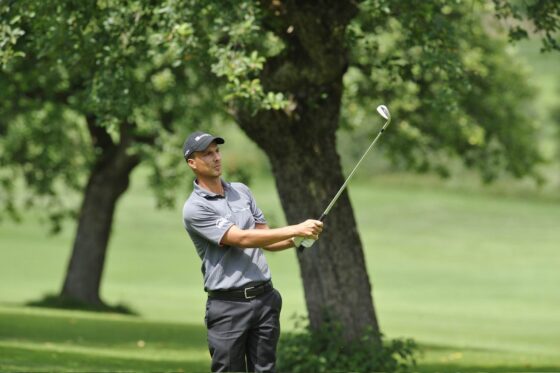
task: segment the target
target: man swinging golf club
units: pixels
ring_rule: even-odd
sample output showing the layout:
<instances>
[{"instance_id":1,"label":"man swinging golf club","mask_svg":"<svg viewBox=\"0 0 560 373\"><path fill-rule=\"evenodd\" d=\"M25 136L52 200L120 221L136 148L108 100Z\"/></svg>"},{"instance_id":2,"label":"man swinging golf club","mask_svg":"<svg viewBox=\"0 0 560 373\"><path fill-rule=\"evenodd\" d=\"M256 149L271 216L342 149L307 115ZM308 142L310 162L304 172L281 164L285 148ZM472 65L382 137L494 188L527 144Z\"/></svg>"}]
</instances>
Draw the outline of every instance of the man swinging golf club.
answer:
<instances>
[{"instance_id":1,"label":"man swinging golf club","mask_svg":"<svg viewBox=\"0 0 560 373\"><path fill-rule=\"evenodd\" d=\"M184 225L201 259L205 290L208 294L205 319L213 372L237 371L275 372L276 348L280 333L279 317L282 301L280 293L272 287L270 271L262 250L277 251L301 245L304 240L310 244L317 240L323 228L322 221L309 219L299 224L273 229L269 229L262 211L258 208L249 188L241 183L224 181L220 177L222 173L219 145L224 143L224 139L202 132L194 132L186 140L183 147L183 154L188 165L195 174L194 189L184 205L183 212Z\"/></svg>"}]
</instances>

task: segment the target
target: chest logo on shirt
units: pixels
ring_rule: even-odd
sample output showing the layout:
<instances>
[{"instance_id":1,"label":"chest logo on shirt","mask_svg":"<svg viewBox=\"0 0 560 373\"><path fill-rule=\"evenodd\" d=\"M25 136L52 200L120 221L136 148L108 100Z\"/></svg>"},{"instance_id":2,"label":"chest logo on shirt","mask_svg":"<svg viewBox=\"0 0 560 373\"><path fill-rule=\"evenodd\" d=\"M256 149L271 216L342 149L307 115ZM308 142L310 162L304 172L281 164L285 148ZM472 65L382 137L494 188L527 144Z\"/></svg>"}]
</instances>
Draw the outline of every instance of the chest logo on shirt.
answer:
<instances>
[{"instance_id":1,"label":"chest logo on shirt","mask_svg":"<svg viewBox=\"0 0 560 373\"><path fill-rule=\"evenodd\" d=\"M232 206L231 209L233 212L241 212L250 210L250 207L240 207Z\"/></svg>"}]
</instances>

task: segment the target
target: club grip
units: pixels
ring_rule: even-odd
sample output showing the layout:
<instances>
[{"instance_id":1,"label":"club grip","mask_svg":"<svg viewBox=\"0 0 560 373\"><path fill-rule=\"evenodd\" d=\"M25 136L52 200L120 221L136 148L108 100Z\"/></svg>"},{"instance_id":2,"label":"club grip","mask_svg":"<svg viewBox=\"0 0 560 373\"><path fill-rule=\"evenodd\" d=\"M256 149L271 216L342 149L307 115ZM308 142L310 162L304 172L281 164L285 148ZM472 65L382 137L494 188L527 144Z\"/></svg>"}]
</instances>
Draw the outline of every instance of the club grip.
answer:
<instances>
[{"instance_id":1,"label":"club grip","mask_svg":"<svg viewBox=\"0 0 560 373\"><path fill-rule=\"evenodd\" d=\"M302 253L304 251L305 247L302 245L301 245L297 248L298 252L298 253ZM318 220L320 221L324 221L324 219L325 219L327 215L324 212L319 218Z\"/></svg>"}]
</instances>

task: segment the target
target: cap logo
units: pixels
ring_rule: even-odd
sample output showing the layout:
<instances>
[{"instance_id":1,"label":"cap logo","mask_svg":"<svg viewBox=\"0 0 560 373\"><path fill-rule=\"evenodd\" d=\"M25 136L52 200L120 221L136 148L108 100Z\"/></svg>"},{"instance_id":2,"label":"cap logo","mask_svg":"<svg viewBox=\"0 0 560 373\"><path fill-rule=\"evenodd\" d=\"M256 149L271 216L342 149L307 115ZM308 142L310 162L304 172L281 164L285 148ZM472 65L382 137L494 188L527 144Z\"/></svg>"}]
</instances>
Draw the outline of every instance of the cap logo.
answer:
<instances>
[{"instance_id":1,"label":"cap logo","mask_svg":"<svg viewBox=\"0 0 560 373\"><path fill-rule=\"evenodd\" d=\"M190 153L190 149L187 149L184 155L185 156L186 156Z\"/></svg>"},{"instance_id":2,"label":"cap logo","mask_svg":"<svg viewBox=\"0 0 560 373\"><path fill-rule=\"evenodd\" d=\"M204 135L200 135L195 137L195 141L197 141L197 142L202 138L207 136L211 136L208 134L202 134Z\"/></svg>"}]
</instances>

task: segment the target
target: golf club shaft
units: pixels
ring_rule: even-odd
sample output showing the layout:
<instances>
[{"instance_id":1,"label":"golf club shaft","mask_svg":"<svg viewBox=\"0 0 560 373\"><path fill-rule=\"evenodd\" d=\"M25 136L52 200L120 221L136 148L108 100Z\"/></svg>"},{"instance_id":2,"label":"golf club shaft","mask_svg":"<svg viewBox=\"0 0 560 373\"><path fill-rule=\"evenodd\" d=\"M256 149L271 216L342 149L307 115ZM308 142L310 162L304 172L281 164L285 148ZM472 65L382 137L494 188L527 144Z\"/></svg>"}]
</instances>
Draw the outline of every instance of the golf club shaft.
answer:
<instances>
[{"instance_id":1,"label":"golf club shaft","mask_svg":"<svg viewBox=\"0 0 560 373\"><path fill-rule=\"evenodd\" d=\"M364 153L352 171L336 194L318 220L323 222L324 220L340 196L345 189L349 181L352 177L357 169L365 158L369 151L370 151L381 136L389 124L391 120L390 117L386 122L373 141ZM301 253L304 249L304 245L300 245L297 250Z\"/></svg>"}]
</instances>

